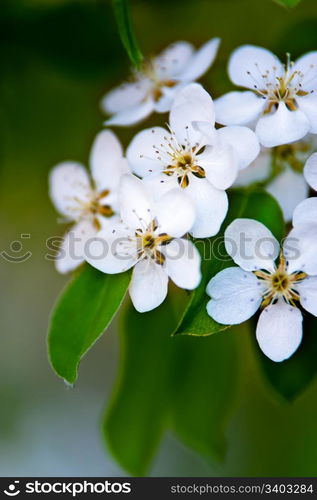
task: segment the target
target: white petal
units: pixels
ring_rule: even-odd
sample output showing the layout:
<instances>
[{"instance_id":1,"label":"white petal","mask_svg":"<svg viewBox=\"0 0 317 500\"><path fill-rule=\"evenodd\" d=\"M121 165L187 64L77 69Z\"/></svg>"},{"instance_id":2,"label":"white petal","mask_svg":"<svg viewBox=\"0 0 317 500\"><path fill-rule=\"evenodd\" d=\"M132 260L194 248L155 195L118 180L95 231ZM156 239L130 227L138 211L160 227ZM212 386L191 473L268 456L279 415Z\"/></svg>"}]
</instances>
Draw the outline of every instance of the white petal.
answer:
<instances>
[{"instance_id":1,"label":"white petal","mask_svg":"<svg viewBox=\"0 0 317 500\"><path fill-rule=\"evenodd\" d=\"M158 227L157 231L160 233L166 233L170 236L180 238L191 229L195 220L195 209L192 200L187 196L182 188L179 187L172 190L163 195L156 203L154 209L158 223Z\"/></svg>"},{"instance_id":2,"label":"white petal","mask_svg":"<svg viewBox=\"0 0 317 500\"><path fill-rule=\"evenodd\" d=\"M213 63L217 54L220 42L220 38L213 38L200 47L194 54L191 58L188 63L185 71L180 74L179 78L184 81L193 81L199 79L209 68Z\"/></svg>"},{"instance_id":3,"label":"white petal","mask_svg":"<svg viewBox=\"0 0 317 500\"><path fill-rule=\"evenodd\" d=\"M119 126L128 126L136 124L142 121L152 113L154 109L154 100L150 97L139 103L126 107L121 111L115 114L109 119L103 123L108 126L114 125Z\"/></svg>"},{"instance_id":4,"label":"white petal","mask_svg":"<svg viewBox=\"0 0 317 500\"><path fill-rule=\"evenodd\" d=\"M311 126L310 131L311 133L316 134L317 132L317 96L314 94L309 94L309 95L295 98L300 110L304 113L308 120Z\"/></svg>"},{"instance_id":5,"label":"white petal","mask_svg":"<svg viewBox=\"0 0 317 500\"><path fill-rule=\"evenodd\" d=\"M81 164L74 162L63 162L54 167L50 173L49 178L49 192L51 199L57 210L60 214L64 215L71 220L76 220L81 213L84 203L88 203L91 198L92 192L89 176L86 170Z\"/></svg>"},{"instance_id":6,"label":"white petal","mask_svg":"<svg viewBox=\"0 0 317 500\"><path fill-rule=\"evenodd\" d=\"M260 147L258 139L256 135L253 131L246 127L238 126L229 126L227 127L223 127L217 131L218 139L219 137L223 144L230 145L234 151L237 156L238 160L239 169L244 169L253 162L260 152Z\"/></svg>"},{"instance_id":7,"label":"white petal","mask_svg":"<svg viewBox=\"0 0 317 500\"><path fill-rule=\"evenodd\" d=\"M292 219L293 211L298 204L307 197L309 189L303 176L289 168L287 168L268 185L266 189L279 203L282 209L285 221L288 222Z\"/></svg>"},{"instance_id":8,"label":"white petal","mask_svg":"<svg viewBox=\"0 0 317 500\"><path fill-rule=\"evenodd\" d=\"M311 198L308 198L300 203L295 209L293 215L293 226L295 227L304 224L317 224L317 200L316 196Z\"/></svg>"},{"instance_id":9,"label":"white petal","mask_svg":"<svg viewBox=\"0 0 317 500\"><path fill-rule=\"evenodd\" d=\"M265 115L261 117L256 126L256 133L258 136L261 144L266 147L272 147L289 143L299 140L309 132L310 128L310 124L304 113L300 110L292 111L288 110L284 102L280 102L277 110L270 114Z\"/></svg>"},{"instance_id":10,"label":"white petal","mask_svg":"<svg viewBox=\"0 0 317 500\"><path fill-rule=\"evenodd\" d=\"M172 189L179 188L179 185L176 176L169 176L165 174L154 174L156 175L151 175L144 177L143 182L146 188L153 198L155 200L157 200L166 193Z\"/></svg>"},{"instance_id":11,"label":"white petal","mask_svg":"<svg viewBox=\"0 0 317 500\"><path fill-rule=\"evenodd\" d=\"M272 271L274 268L274 261L279 254L280 247L279 244L269 229L264 225L258 221L252 219L245 218L234 220L225 231L225 245L227 253L231 256L235 263L247 271L251 271L259 269L266 269Z\"/></svg>"},{"instance_id":12,"label":"white petal","mask_svg":"<svg viewBox=\"0 0 317 500\"><path fill-rule=\"evenodd\" d=\"M266 149L260 153L260 154L252 164L248 167L244 169L239 171L238 177L235 182L235 186L247 186L253 183L263 181L267 179L270 173L271 169L271 150Z\"/></svg>"},{"instance_id":13,"label":"white petal","mask_svg":"<svg viewBox=\"0 0 317 500\"><path fill-rule=\"evenodd\" d=\"M92 177L99 192L106 189L113 190L117 189L121 175L127 172L127 168L125 160L123 158L122 146L114 133L109 130L104 130L96 136L92 149L90 157L90 164Z\"/></svg>"},{"instance_id":14,"label":"white petal","mask_svg":"<svg viewBox=\"0 0 317 500\"><path fill-rule=\"evenodd\" d=\"M82 220L73 226L66 234L60 247L59 253L56 259L55 264L57 271L63 274L71 271L78 267L84 261L85 251L85 246L88 240L96 235L97 229L90 220Z\"/></svg>"},{"instance_id":15,"label":"white petal","mask_svg":"<svg viewBox=\"0 0 317 500\"><path fill-rule=\"evenodd\" d=\"M283 246L284 250L284 254L288 262L288 272L292 273L296 271L302 271L310 275L317 275L317 221L313 224L299 224L291 231L285 240Z\"/></svg>"},{"instance_id":16,"label":"white petal","mask_svg":"<svg viewBox=\"0 0 317 500\"><path fill-rule=\"evenodd\" d=\"M301 282L295 286L300 295L300 302L304 309L315 316L317 316L317 277L307 277Z\"/></svg>"},{"instance_id":17,"label":"white petal","mask_svg":"<svg viewBox=\"0 0 317 500\"><path fill-rule=\"evenodd\" d=\"M202 156L197 156L197 164L205 170L206 177L208 180L215 188L224 190L229 188L234 182L237 176L238 170L238 162L237 157L234 153L233 149L229 146L220 146L208 147L207 146Z\"/></svg>"},{"instance_id":18,"label":"white petal","mask_svg":"<svg viewBox=\"0 0 317 500\"><path fill-rule=\"evenodd\" d=\"M119 86L115 88L108 93L104 96L101 102L101 108L107 113L111 114L115 114L126 109L127 108L140 103L144 100L149 90L151 83L148 79L142 78L135 82L131 83L126 83Z\"/></svg>"},{"instance_id":19,"label":"white petal","mask_svg":"<svg viewBox=\"0 0 317 500\"><path fill-rule=\"evenodd\" d=\"M204 144L209 145L214 145L217 141L217 131L213 123L202 121L193 121L192 123L193 129L201 133L201 140Z\"/></svg>"},{"instance_id":20,"label":"white petal","mask_svg":"<svg viewBox=\"0 0 317 500\"><path fill-rule=\"evenodd\" d=\"M167 80L172 79L185 69L191 57L194 52L193 46L189 43L185 41L179 41L170 45L155 59L154 63L156 71L157 77L161 80Z\"/></svg>"},{"instance_id":21,"label":"white petal","mask_svg":"<svg viewBox=\"0 0 317 500\"><path fill-rule=\"evenodd\" d=\"M130 166L135 173L140 177L144 177L154 172L155 173L161 172L164 167L168 165L168 158L165 163L157 157L161 157L160 151L162 150L161 144L167 144L172 140L170 135L163 127L152 127L154 128L144 130L138 133L133 139L127 149L127 158Z\"/></svg>"},{"instance_id":22,"label":"white petal","mask_svg":"<svg viewBox=\"0 0 317 500\"><path fill-rule=\"evenodd\" d=\"M218 273L215 277L211 279L206 289L207 293L211 298L207 305L207 313L216 321L223 324L239 324L245 321L255 314L261 303L262 299L263 287L260 282L253 273L247 272L237 267L230 267Z\"/></svg>"},{"instance_id":23,"label":"white petal","mask_svg":"<svg viewBox=\"0 0 317 500\"><path fill-rule=\"evenodd\" d=\"M191 290L196 288L199 284L201 280L201 273L200 268L201 258L199 252L190 240L183 239L175 239L161 249L166 258L165 263L166 271L169 276L178 287Z\"/></svg>"},{"instance_id":24,"label":"white petal","mask_svg":"<svg viewBox=\"0 0 317 500\"><path fill-rule=\"evenodd\" d=\"M196 141L200 142L202 134L199 130L193 128L192 122L207 122L213 124L215 119L214 110L214 105L210 95L206 92L200 84L193 83L185 87L177 94L171 109L170 116L170 122L171 128L175 133L178 140L181 144L186 144L186 140L189 139L193 145Z\"/></svg>"},{"instance_id":25,"label":"white petal","mask_svg":"<svg viewBox=\"0 0 317 500\"><path fill-rule=\"evenodd\" d=\"M254 89L256 84L258 89L262 89L265 85L265 80L275 82L276 76L283 75L283 66L277 57L271 52L266 49L260 47L249 45L245 45L236 49L231 55L228 67L229 76L233 83L240 86ZM267 75L266 80L261 75Z\"/></svg>"},{"instance_id":26,"label":"white petal","mask_svg":"<svg viewBox=\"0 0 317 500\"><path fill-rule=\"evenodd\" d=\"M111 274L115 274L123 272L131 268L137 262L136 247L135 239L133 241L133 232L122 223L115 223L117 224L110 225L98 232L86 247L85 260L94 267L104 273Z\"/></svg>"},{"instance_id":27,"label":"white petal","mask_svg":"<svg viewBox=\"0 0 317 500\"><path fill-rule=\"evenodd\" d=\"M298 309L287 304L283 301L270 305L263 310L259 318L256 331L256 337L261 349L267 357L276 362L281 362L288 358L296 351L300 344L302 339L302 314Z\"/></svg>"},{"instance_id":28,"label":"white petal","mask_svg":"<svg viewBox=\"0 0 317 500\"><path fill-rule=\"evenodd\" d=\"M302 88L304 91L308 91L316 89L317 83L317 51L312 51L301 57L297 60L292 68L292 71L297 71L303 74L305 76L301 80Z\"/></svg>"},{"instance_id":29,"label":"white petal","mask_svg":"<svg viewBox=\"0 0 317 500\"><path fill-rule=\"evenodd\" d=\"M117 223L121 222L121 220L118 211L119 213L119 209L118 205L117 200L116 198L116 203L112 203L109 205L113 208L114 205L116 205L116 212L113 216L107 217L104 216L100 214L95 214L95 218L100 229L99 230L105 229Z\"/></svg>"},{"instance_id":30,"label":"white petal","mask_svg":"<svg viewBox=\"0 0 317 500\"><path fill-rule=\"evenodd\" d=\"M159 306L164 300L167 294L168 286L168 276L162 267L151 260L141 260L135 267L133 271L132 279L129 291L130 293L131 299L135 308L139 312L147 312Z\"/></svg>"},{"instance_id":31,"label":"white petal","mask_svg":"<svg viewBox=\"0 0 317 500\"><path fill-rule=\"evenodd\" d=\"M314 153L314 154L310 156L306 162L304 169L304 176L307 182L313 189L317 191L317 153Z\"/></svg>"},{"instance_id":32,"label":"white petal","mask_svg":"<svg viewBox=\"0 0 317 500\"><path fill-rule=\"evenodd\" d=\"M123 221L129 228L145 228L153 220L154 216L152 204L152 197L141 180L134 176L126 174L121 179L119 190L120 213Z\"/></svg>"},{"instance_id":33,"label":"white petal","mask_svg":"<svg viewBox=\"0 0 317 500\"><path fill-rule=\"evenodd\" d=\"M226 94L215 100L216 122L225 125L248 125L260 116L266 104L266 100L249 91L234 91Z\"/></svg>"},{"instance_id":34,"label":"white petal","mask_svg":"<svg viewBox=\"0 0 317 500\"><path fill-rule=\"evenodd\" d=\"M188 82L179 82L171 87L165 86L161 87L162 95L157 102L156 100L154 107L157 112L165 112L170 111L174 102L176 96L187 86L188 86Z\"/></svg>"},{"instance_id":35,"label":"white petal","mask_svg":"<svg viewBox=\"0 0 317 500\"><path fill-rule=\"evenodd\" d=\"M174 98L175 93L176 94L177 90L177 86L172 87L172 92L170 92L170 89L166 87L161 87L162 95L158 100L154 102L154 110L158 113L165 113L169 111L170 111Z\"/></svg>"},{"instance_id":36,"label":"white petal","mask_svg":"<svg viewBox=\"0 0 317 500\"><path fill-rule=\"evenodd\" d=\"M196 220L190 232L195 238L203 238L215 235L219 232L222 223L227 213L228 207L228 199L225 191L214 188L207 179L201 179L191 176L189 184L185 190L186 194L190 197L194 204L196 213Z\"/></svg>"}]
</instances>

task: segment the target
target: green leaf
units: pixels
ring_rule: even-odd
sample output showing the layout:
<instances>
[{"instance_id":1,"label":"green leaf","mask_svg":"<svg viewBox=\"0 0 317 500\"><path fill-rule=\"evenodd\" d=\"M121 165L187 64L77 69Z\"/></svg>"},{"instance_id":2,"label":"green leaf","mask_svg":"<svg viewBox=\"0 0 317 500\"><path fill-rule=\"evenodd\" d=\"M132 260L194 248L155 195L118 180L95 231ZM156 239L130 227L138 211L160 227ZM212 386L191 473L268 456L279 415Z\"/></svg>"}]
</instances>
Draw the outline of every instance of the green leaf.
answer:
<instances>
[{"instance_id":1,"label":"green leaf","mask_svg":"<svg viewBox=\"0 0 317 500\"><path fill-rule=\"evenodd\" d=\"M105 416L104 425L104 433L108 446L114 457L122 467L132 475L141 476L146 473L157 447L166 424L168 408L169 368L170 364L171 333L175 327L174 313L171 304L171 296L159 308L147 313L139 314L131 305L125 312L121 327L121 350L120 371L117 383L110 406Z\"/></svg>"},{"instance_id":2,"label":"green leaf","mask_svg":"<svg viewBox=\"0 0 317 500\"><path fill-rule=\"evenodd\" d=\"M121 40L126 50L131 61L138 70L143 59L143 56L140 50L133 30L131 17L130 12L129 4L128 0L113 0L113 6Z\"/></svg>"},{"instance_id":3,"label":"green leaf","mask_svg":"<svg viewBox=\"0 0 317 500\"><path fill-rule=\"evenodd\" d=\"M130 272L114 275L106 275L89 266L85 266L83 270L73 279L60 296L52 312L48 338L49 356L53 368L57 374L71 384L76 381L78 365L81 359L107 328L125 296L130 280Z\"/></svg>"},{"instance_id":4,"label":"green leaf","mask_svg":"<svg viewBox=\"0 0 317 500\"><path fill-rule=\"evenodd\" d=\"M297 6L300 2L302 0L273 0L277 3L285 7L293 7Z\"/></svg>"},{"instance_id":5,"label":"green leaf","mask_svg":"<svg viewBox=\"0 0 317 500\"><path fill-rule=\"evenodd\" d=\"M317 319L304 311L303 334L303 339L299 348L292 357L281 363L273 362L262 353L255 341L257 352L258 350L261 366L264 374L270 384L278 394L288 401L292 401L302 393L309 385L317 373Z\"/></svg>"},{"instance_id":6,"label":"green leaf","mask_svg":"<svg viewBox=\"0 0 317 500\"><path fill-rule=\"evenodd\" d=\"M206 286L210 279L223 269L229 266L235 265L225 250L223 238L225 228L236 218L253 218L265 224L272 232L279 241L284 236L285 226L282 213L278 204L274 198L262 189L254 188L251 190L233 190L229 195L229 210L223 226L222 232L214 238L194 241L200 252L202 257L202 273L203 277L200 286L191 293L187 308L180 323L177 328L176 334L195 335L203 336L212 334L229 328L214 321L207 313L206 306L209 299L205 292Z\"/></svg>"},{"instance_id":7,"label":"green leaf","mask_svg":"<svg viewBox=\"0 0 317 500\"><path fill-rule=\"evenodd\" d=\"M234 404L238 376L235 337L233 329L223 334L217 334L210 337L201 338L186 336L173 336L173 361L172 366L174 375L172 379L173 383L171 403L172 407L172 423L175 433L185 444L210 460L223 460L226 450L225 429Z\"/></svg>"},{"instance_id":8,"label":"green leaf","mask_svg":"<svg viewBox=\"0 0 317 500\"><path fill-rule=\"evenodd\" d=\"M158 309L142 314L136 312L131 305L126 309L120 326L121 350L120 370L115 389L108 409L105 415L103 428L106 443L117 462L129 473L136 476L146 475L165 428L170 426L177 436L187 445L212 460L223 458L225 450L224 432L232 408L237 378L235 339L233 333L205 338L197 338L186 336L170 337L175 324L175 298L171 294Z\"/></svg>"}]
</instances>

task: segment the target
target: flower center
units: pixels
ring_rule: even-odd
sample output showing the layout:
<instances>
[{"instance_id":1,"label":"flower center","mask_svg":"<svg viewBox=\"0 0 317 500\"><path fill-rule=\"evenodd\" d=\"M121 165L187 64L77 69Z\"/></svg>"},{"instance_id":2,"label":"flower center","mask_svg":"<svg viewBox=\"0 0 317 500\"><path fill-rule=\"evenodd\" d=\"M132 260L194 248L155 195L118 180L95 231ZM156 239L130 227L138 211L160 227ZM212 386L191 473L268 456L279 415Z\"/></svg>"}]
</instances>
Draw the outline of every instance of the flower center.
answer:
<instances>
[{"instance_id":1,"label":"flower center","mask_svg":"<svg viewBox=\"0 0 317 500\"><path fill-rule=\"evenodd\" d=\"M196 164L195 160L196 160L194 151L187 152L184 150L182 151L176 151L171 163L166 167L163 173L169 176L172 175L176 175L180 187L185 188L189 185L190 178L189 174L192 174L199 178L205 178L205 173L204 169Z\"/></svg>"},{"instance_id":2,"label":"flower center","mask_svg":"<svg viewBox=\"0 0 317 500\"><path fill-rule=\"evenodd\" d=\"M163 265L165 261L165 257L161 251L160 252L160 247L169 243L173 238L166 233L157 233L158 226L155 220L152 220L148 227L144 229L141 228L136 230L135 233L137 251L138 259L140 260L148 258L154 260L158 265Z\"/></svg>"},{"instance_id":3,"label":"flower center","mask_svg":"<svg viewBox=\"0 0 317 500\"><path fill-rule=\"evenodd\" d=\"M159 100L163 95L163 87L171 87L175 86L177 82L175 80L163 78L159 75L156 67L155 60L149 59L144 62L138 76L140 79L145 78L151 81L151 86L148 94L152 96L155 102L159 101Z\"/></svg>"},{"instance_id":4,"label":"flower center","mask_svg":"<svg viewBox=\"0 0 317 500\"><path fill-rule=\"evenodd\" d=\"M254 92L266 99L268 103L264 113L268 113L281 102L285 103L289 110L297 110L296 97L308 95L310 93L302 88L302 82L305 76L301 71L296 70L292 70L293 64L290 60L290 55L287 53L287 61L284 67L284 72L282 76L277 74L278 68L274 66L263 73L261 72L258 64L256 64L256 72L247 71L247 73L254 81ZM314 71L314 77L316 74L316 68L312 64L309 69Z\"/></svg>"},{"instance_id":5,"label":"flower center","mask_svg":"<svg viewBox=\"0 0 317 500\"><path fill-rule=\"evenodd\" d=\"M114 211L110 205L105 203L104 200L105 197L109 196L110 192L109 190L104 190L98 193L92 191L86 200L75 197L71 200L76 203L73 207L74 214L75 212L78 219L91 218L93 219L93 222L98 229L100 229L100 225L98 220L97 215L101 215L105 217L110 217L114 215Z\"/></svg>"},{"instance_id":6,"label":"flower center","mask_svg":"<svg viewBox=\"0 0 317 500\"><path fill-rule=\"evenodd\" d=\"M114 215L114 212L112 208L109 204L105 204L104 202L104 198L108 196L109 196L110 192L109 190L104 190L100 193L96 194L96 196L92 199L88 208L88 211L94 214L98 214L102 215L106 217L110 217Z\"/></svg>"},{"instance_id":7,"label":"flower center","mask_svg":"<svg viewBox=\"0 0 317 500\"><path fill-rule=\"evenodd\" d=\"M283 294L287 292L289 288L291 281L289 275L286 273L281 272L277 272L271 276L271 287L273 292Z\"/></svg>"},{"instance_id":8,"label":"flower center","mask_svg":"<svg viewBox=\"0 0 317 500\"><path fill-rule=\"evenodd\" d=\"M203 168L198 165L198 160L197 155L202 152L204 146L197 142L192 144L189 138L184 139L184 144L179 143L174 132L170 129L170 136L164 136L162 143L153 145L156 157L163 165L163 173L168 176L175 176L181 188L186 188L189 184L191 174L199 178L205 178L205 172ZM153 128L152 132L155 136L155 131Z\"/></svg>"},{"instance_id":9,"label":"flower center","mask_svg":"<svg viewBox=\"0 0 317 500\"><path fill-rule=\"evenodd\" d=\"M277 269L272 273L264 271L254 271L254 273L260 280L264 284L266 289L263 295L262 307L266 307L270 303L274 302L280 298L283 298L288 303L295 306L294 301L299 301L299 295L296 289L296 285L308 276L302 272L298 272L290 274L287 271L287 263L282 253L280 256L280 263Z\"/></svg>"},{"instance_id":10,"label":"flower center","mask_svg":"<svg viewBox=\"0 0 317 500\"><path fill-rule=\"evenodd\" d=\"M163 80L161 81L155 81L153 86L151 89L151 93L154 100L156 103L163 96L163 92L162 88L165 87L172 87L176 85L176 81L170 80Z\"/></svg>"}]
</instances>

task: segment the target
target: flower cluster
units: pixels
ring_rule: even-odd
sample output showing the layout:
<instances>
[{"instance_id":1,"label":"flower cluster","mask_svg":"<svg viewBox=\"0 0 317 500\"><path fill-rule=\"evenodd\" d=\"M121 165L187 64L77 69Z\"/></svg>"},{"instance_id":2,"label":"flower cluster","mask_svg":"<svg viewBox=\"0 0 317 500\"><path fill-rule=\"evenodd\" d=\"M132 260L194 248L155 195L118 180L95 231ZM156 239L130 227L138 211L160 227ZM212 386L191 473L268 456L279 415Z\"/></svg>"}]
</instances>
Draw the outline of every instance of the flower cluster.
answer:
<instances>
[{"instance_id":1,"label":"flower cluster","mask_svg":"<svg viewBox=\"0 0 317 500\"><path fill-rule=\"evenodd\" d=\"M317 132L317 52L311 52L292 63L288 55L285 66L268 50L252 46L243 46L234 51L229 62L229 75L233 83L250 90L233 91L215 100L196 80L206 72L215 59L220 41L215 37L196 51L188 42L178 42L170 46L157 57L146 62L130 81L109 92L102 100L101 108L110 115L105 126L130 126L143 120L154 111L161 113L169 112L169 120L165 127L159 126L144 129L135 135L124 153L119 141L113 132L107 129L97 134L90 156L90 175L82 165L74 162L63 162L52 169L49 181L51 198L58 212L73 225L64 238L56 264L59 273L69 272L85 261L104 273L111 274L121 273L133 268L129 292L134 306L141 313L160 306L167 294L169 278L180 288L194 290L201 281L200 256L192 238L209 238L219 232L228 211L227 189L240 185L261 184L280 202L286 221L293 219L293 228L280 250L277 242L268 229L257 221L238 218L225 229L226 250L238 266L225 269L211 279L206 291L211 297L207 307L208 315L222 324L236 324L247 320L261 307L256 336L263 352L275 361L285 360L297 349L302 335L302 315L296 304L317 316L317 263L316 250L317 198L306 199L310 188L317 190L317 156L314 136ZM246 237L246 246L241 248L241 233ZM258 241L264 241L262 252L258 252ZM289 253L296 247L296 258L291 259Z\"/></svg>"}]
</instances>

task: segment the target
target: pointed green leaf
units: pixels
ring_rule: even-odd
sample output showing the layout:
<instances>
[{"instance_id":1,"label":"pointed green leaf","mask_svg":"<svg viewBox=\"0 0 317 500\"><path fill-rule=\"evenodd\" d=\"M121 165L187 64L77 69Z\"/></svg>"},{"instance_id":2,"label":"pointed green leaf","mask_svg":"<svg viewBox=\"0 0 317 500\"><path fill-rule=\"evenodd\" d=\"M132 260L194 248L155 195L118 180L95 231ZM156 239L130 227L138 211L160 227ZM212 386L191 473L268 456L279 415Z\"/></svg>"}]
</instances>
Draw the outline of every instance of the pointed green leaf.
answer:
<instances>
[{"instance_id":1,"label":"pointed green leaf","mask_svg":"<svg viewBox=\"0 0 317 500\"><path fill-rule=\"evenodd\" d=\"M277 363L272 361L263 354L255 340L255 349L257 350L263 372L270 384L278 394L288 401L292 401L302 393L309 385L317 374L317 319L304 311L303 334L303 339L299 348L292 357L281 363ZM253 325L255 330L256 324Z\"/></svg>"},{"instance_id":2,"label":"pointed green leaf","mask_svg":"<svg viewBox=\"0 0 317 500\"><path fill-rule=\"evenodd\" d=\"M143 57L138 45L133 29L128 0L112 0L116 19L121 40L126 50L131 61L138 70L143 59Z\"/></svg>"},{"instance_id":3,"label":"pointed green leaf","mask_svg":"<svg viewBox=\"0 0 317 500\"><path fill-rule=\"evenodd\" d=\"M229 209L228 214L222 227L222 232L215 237L202 240L194 240L201 254L202 258L202 271L203 277L200 286L192 292L189 299L187 308L181 321L177 328L176 333L178 334L206 336L224 330L229 327L221 325L208 316L206 306L209 299L205 292L206 286L210 279L223 269L234 264L230 257L226 254L223 238L225 228L236 218L252 218L261 222L269 228L279 241L284 235L285 227L282 213L278 204L274 198L263 190L258 188L250 190L233 190L229 195Z\"/></svg>"},{"instance_id":4,"label":"pointed green leaf","mask_svg":"<svg viewBox=\"0 0 317 500\"><path fill-rule=\"evenodd\" d=\"M48 337L49 356L53 368L57 374L71 384L76 381L78 365L81 359L107 328L125 296L130 280L130 272L114 275L106 275L89 266L85 266L81 272L70 282L59 298L52 313Z\"/></svg>"},{"instance_id":5,"label":"pointed green leaf","mask_svg":"<svg viewBox=\"0 0 317 500\"><path fill-rule=\"evenodd\" d=\"M236 391L237 373L237 361L234 328L222 334L201 338L186 336L173 336L173 367L171 407L173 428L176 434L185 444L210 460L223 460L226 448L225 429L233 407L234 397Z\"/></svg>"},{"instance_id":6,"label":"pointed green leaf","mask_svg":"<svg viewBox=\"0 0 317 500\"><path fill-rule=\"evenodd\" d=\"M109 408L105 416L104 427L104 434L110 450L115 458L122 467L132 475L140 476L146 473L157 447L166 423L168 408L169 365L170 361L169 355L171 347L171 333L175 327L174 315L169 297L160 307L150 312L141 314L135 311L131 304L125 312L121 327L121 350L120 371L115 391Z\"/></svg>"}]
</instances>

